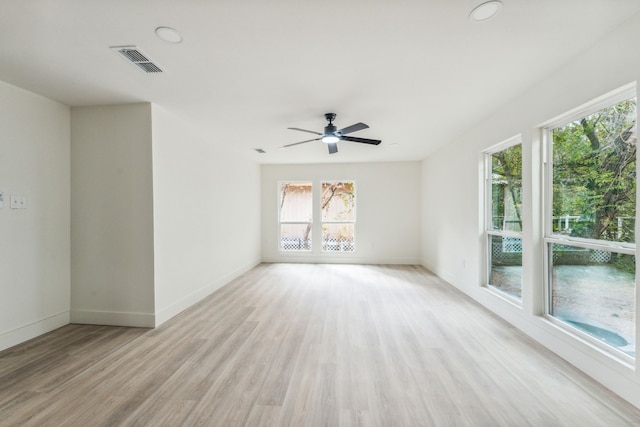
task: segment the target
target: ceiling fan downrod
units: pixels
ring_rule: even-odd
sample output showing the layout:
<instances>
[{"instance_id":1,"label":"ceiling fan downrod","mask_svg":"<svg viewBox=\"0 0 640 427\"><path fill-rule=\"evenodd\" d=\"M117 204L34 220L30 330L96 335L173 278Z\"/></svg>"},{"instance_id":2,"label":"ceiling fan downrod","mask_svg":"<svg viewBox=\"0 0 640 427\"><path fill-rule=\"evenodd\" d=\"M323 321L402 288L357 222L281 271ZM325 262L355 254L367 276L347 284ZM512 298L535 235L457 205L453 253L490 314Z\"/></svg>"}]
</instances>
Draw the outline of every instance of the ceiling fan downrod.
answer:
<instances>
[{"instance_id":1,"label":"ceiling fan downrod","mask_svg":"<svg viewBox=\"0 0 640 427\"><path fill-rule=\"evenodd\" d=\"M329 123L325 128L325 135L330 134L334 134L337 130L336 126L334 126L332 122L336 119L336 114L334 113L325 113L325 117L326 119Z\"/></svg>"}]
</instances>

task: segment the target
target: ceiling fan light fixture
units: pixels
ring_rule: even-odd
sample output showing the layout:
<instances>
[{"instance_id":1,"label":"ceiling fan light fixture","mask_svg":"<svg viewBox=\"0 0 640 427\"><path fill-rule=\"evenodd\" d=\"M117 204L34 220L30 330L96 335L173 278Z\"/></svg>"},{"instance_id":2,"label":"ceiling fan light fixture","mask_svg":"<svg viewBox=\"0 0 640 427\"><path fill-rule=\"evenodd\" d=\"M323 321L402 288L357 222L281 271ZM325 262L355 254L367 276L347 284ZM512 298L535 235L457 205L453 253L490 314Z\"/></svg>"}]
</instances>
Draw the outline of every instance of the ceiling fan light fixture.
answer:
<instances>
[{"instance_id":1,"label":"ceiling fan light fixture","mask_svg":"<svg viewBox=\"0 0 640 427\"><path fill-rule=\"evenodd\" d=\"M324 135L321 139L322 142L327 143L335 143L339 141L340 139L338 136L334 135Z\"/></svg>"},{"instance_id":2,"label":"ceiling fan light fixture","mask_svg":"<svg viewBox=\"0 0 640 427\"><path fill-rule=\"evenodd\" d=\"M475 7L471 12L469 16L471 21L481 23L489 20L496 16L500 11L502 7L502 2L497 0L491 0L483 3Z\"/></svg>"}]
</instances>

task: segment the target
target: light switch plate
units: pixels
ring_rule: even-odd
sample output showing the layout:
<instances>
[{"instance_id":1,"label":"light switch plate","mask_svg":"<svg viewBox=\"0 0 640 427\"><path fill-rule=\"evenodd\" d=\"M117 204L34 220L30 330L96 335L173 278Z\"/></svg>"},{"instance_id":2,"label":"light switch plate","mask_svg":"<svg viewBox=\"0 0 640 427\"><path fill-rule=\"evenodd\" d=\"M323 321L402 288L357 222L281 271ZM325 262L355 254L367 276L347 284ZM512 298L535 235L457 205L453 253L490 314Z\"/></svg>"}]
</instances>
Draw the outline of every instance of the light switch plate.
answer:
<instances>
[{"instance_id":1,"label":"light switch plate","mask_svg":"<svg viewBox=\"0 0 640 427\"><path fill-rule=\"evenodd\" d=\"M22 196L10 196L10 205L11 209L26 209L26 197Z\"/></svg>"}]
</instances>

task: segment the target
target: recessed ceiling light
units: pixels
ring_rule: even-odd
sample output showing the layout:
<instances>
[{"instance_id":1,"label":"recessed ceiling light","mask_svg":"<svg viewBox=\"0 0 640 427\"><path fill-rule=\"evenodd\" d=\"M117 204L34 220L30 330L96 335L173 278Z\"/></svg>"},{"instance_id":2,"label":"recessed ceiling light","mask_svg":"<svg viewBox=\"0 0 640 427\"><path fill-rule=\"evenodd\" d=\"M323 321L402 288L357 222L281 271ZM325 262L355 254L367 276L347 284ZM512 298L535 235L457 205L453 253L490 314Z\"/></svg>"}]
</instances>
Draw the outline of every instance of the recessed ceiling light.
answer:
<instances>
[{"instance_id":1,"label":"recessed ceiling light","mask_svg":"<svg viewBox=\"0 0 640 427\"><path fill-rule=\"evenodd\" d=\"M484 22L489 20L497 15L500 11L502 7L502 3L496 0L486 2L479 5L472 10L469 16L470 20L477 22Z\"/></svg>"},{"instance_id":2,"label":"recessed ceiling light","mask_svg":"<svg viewBox=\"0 0 640 427\"><path fill-rule=\"evenodd\" d=\"M172 28L168 27L158 27L155 31L156 34L161 40L172 43L179 43L183 41L182 37L178 31Z\"/></svg>"}]
</instances>

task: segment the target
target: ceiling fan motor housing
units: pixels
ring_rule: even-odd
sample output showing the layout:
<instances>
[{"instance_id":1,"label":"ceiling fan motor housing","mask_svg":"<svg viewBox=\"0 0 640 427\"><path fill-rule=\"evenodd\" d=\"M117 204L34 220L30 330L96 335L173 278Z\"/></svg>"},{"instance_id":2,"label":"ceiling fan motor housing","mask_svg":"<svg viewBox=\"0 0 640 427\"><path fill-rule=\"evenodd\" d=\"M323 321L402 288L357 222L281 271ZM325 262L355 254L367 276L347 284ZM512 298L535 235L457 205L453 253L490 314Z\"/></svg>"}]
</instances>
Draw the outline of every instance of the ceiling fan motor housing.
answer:
<instances>
[{"instance_id":1,"label":"ceiling fan motor housing","mask_svg":"<svg viewBox=\"0 0 640 427\"><path fill-rule=\"evenodd\" d=\"M333 134L337 131L337 127L335 125L331 124L330 124L326 126L325 126L324 130L325 134Z\"/></svg>"},{"instance_id":2,"label":"ceiling fan motor housing","mask_svg":"<svg viewBox=\"0 0 640 427\"><path fill-rule=\"evenodd\" d=\"M336 114L334 113L325 113L325 117L329 124L324 128L324 132L325 136L332 135L334 135L337 130L337 127L332 123L334 119L335 121Z\"/></svg>"}]
</instances>

